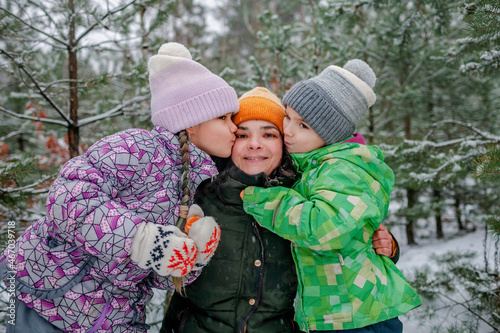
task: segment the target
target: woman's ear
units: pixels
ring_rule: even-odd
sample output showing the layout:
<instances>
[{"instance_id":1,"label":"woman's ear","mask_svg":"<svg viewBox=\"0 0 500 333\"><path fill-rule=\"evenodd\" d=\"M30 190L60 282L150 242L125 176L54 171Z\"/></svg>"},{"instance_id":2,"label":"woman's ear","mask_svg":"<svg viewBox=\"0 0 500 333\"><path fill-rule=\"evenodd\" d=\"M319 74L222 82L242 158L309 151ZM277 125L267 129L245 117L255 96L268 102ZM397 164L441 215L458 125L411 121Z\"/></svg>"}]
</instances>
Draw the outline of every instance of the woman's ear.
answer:
<instances>
[{"instance_id":1,"label":"woman's ear","mask_svg":"<svg viewBox=\"0 0 500 333\"><path fill-rule=\"evenodd\" d=\"M194 133L193 127L190 127L185 129L188 134L191 135Z\"/></svg>"}]
</instances>

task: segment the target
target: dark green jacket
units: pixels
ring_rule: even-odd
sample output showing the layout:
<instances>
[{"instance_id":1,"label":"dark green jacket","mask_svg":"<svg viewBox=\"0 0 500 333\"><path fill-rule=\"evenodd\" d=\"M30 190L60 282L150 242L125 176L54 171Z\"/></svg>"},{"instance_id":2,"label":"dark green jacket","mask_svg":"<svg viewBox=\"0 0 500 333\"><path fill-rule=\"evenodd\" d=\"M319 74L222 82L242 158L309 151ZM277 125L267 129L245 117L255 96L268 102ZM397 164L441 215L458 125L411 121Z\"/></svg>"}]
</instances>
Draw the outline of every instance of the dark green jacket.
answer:
<instances>
[{"instance_id":1,"label":"dark green jacket","mask_svg":"<svg viewBox=\"0 0 500 333\"><path fill-rule=\"evenodd\" d=\"M269 186L267 178L264 174L248 176L234 166L229 176L221 185L220 197L208 191L210 182L204 182L199 187L194 201L200 205L206 215L215 217L221 228L221 240L213 257L202 273L193 283L186 287L186 299L175 292L166 314L161 332L217 332L274 333L294 331L293 312L293 305L297 284L295 267L291 253L290 242L259 226L254 219L243 211L240 193L246 186Z\"/></svg>"}]
</instances>

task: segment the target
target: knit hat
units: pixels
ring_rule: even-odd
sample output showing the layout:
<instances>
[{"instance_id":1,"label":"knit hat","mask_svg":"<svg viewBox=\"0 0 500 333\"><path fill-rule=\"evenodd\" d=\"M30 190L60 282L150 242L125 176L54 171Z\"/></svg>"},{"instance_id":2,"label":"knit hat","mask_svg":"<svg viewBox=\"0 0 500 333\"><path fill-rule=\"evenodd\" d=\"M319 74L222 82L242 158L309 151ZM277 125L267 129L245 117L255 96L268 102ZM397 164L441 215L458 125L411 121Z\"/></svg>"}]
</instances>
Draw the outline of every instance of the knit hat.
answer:
<instances>
[{"instance_id":1,"label":"knit hat","mask_svg":"<svg viewBox=\"0 0 500 333\"><path fill-rule=\"evenodd\" d=\"M221 116L228 113L234 113L238 111L238 100L235 90L231 87L220 77L214 74L202 65L192 60L192 56L187 48L181 44L172 42L164 44L160 47L158 54L150 58L148 65L151 96L152 123L156 126L161 126L174 133L187 128Z\"/></svg>"},{"instance_id":2,"label":"knit hat","mask_svg":"<svg viewBox=\"0 0 500 333\"><path fill-rule=\"evenodd\" d=\"M376 97L373 89L375 85L376 78L375 74L368 64L361 60L355 59L347 62L343 68L331 65L314 78L297 83L283 96L283 103L294 109L328 145L342 141L352 135L364 112L375 103Z\"/></svg>"},{"instance_id":3,"label":"knit hat","mask_svg":"<svg viewBox=\"0 0 500 333\"><path fill-rule=\"evenodd\" d=\"M239 102L239 112L231 118L236 125L248 120L266 120L276 125L282 134L283 132L283 120L285 116L285 110L281 103L280 99L274 94L267 89L262 87L257 87L241 95Z\"/></svg>"}]
</instances>

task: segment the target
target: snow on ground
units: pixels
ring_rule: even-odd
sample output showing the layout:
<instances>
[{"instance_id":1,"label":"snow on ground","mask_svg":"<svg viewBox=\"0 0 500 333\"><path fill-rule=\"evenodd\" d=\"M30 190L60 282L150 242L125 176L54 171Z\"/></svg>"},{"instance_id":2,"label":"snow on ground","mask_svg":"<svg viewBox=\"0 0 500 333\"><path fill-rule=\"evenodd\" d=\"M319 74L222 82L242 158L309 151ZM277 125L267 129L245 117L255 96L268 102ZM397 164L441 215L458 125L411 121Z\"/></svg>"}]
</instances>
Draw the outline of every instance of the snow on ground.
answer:
<instances>
[{"instance_id":1,"label":"snow on ground","mask_svg":"<svg viewBox=\"0 0 500 333\"><path fill-rule=\"evenodd\" d=\"M473 263L481 264L485 261L483 255L485 232L483 228L479 228L474 232L470 233L450 239L442 240L435 239L423 240L418 241L419 245L415 246L407 246L404 241L400 241L401 249L401 255L397 266L407 278L411 279L414 269L427 265L435 272L439 272L440 268L435 262L430 259L432 255L443 255L448 252L462 252L467 251L476 252L477 254ZM458 314L464 312L463 307L457 306L452 309L444 308L445 309L435 311L435 318L423 320L416 318L415 312L419 311L422 307L416 309L401 317L400 318L404 326L404 333L414 333L447 332L446 327L455 322ZM491 243L491 237L487 245L490 270L494 267L494 247ZM492 332L491 327L483 327L475 333L481 333ZM391 230L398 240L404 239L395 230Z\"/></svg>"}]
</instances>

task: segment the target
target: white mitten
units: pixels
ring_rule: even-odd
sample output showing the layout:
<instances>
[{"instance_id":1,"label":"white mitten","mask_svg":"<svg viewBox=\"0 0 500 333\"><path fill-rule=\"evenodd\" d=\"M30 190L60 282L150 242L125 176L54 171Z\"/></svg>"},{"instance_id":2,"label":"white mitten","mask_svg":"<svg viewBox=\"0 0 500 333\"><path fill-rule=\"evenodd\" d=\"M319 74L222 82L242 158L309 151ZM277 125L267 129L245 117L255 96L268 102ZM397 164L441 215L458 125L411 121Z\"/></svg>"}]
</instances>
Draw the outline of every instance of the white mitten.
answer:
<instances>
[{"instance_id":1,"label":"white mitten","mask_svg":"<svg viewBox=\"0 0 500 333\"><path fill-rule=\"evenodd\" d=\"M183 276L191 271L196 263L197 255L197 251L195 241L191 239L177 227L172 225L164 226L152 223L143 222L139 226L132 243L130 255L132 260L136 262L139 267L143 269L152 269L162 276L170 276L179 277Z\"/></svg>"},{"instance_id":2,"label":"white mitten","mask_svg":"<svg viewBox=\"0 0 500 333\"><path fill-rule=\"evenodd\" d=\"M193 271L201 269L208 264L216 249L220 240L221 231L219 226L216 222L214 218L209 216L205 217L201 208L197 205L192 205L189 210L187 216L187 222L185 228L186 232L188 232L188 237L194 241L198 250L196 263L193 269Z\"/></svg>"}]
</instances>

